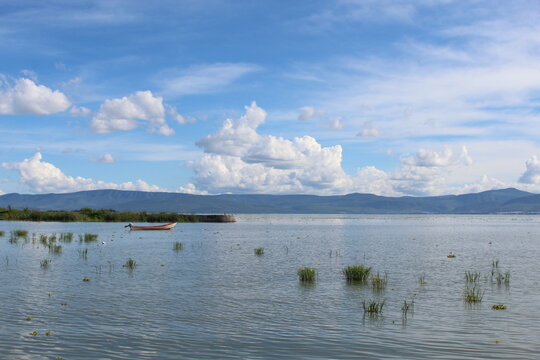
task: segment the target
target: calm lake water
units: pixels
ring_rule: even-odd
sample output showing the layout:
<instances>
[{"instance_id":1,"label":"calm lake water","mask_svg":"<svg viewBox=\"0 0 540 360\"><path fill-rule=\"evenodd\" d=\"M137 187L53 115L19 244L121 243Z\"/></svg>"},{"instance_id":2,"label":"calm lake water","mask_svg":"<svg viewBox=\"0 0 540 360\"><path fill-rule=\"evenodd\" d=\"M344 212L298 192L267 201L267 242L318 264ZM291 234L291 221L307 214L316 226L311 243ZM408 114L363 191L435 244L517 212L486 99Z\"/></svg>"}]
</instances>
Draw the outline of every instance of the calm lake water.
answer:
<instances>
[{"instance_id":1,"label":"calm lake water","mask_svg":"<svg viewBox=\"0 0 540 360\"><path fill-rule=\"evenodd\" d=\"M0 239L0 359L278 359L540 359L540 216L461 216L251 215L237 217L238 222L230 224L179 224L174 231L129 231L118 223L50 223L0 222L0 229L6 232ZM386 291L374 292L370 285L347 284L341 272L346 265L363 264L389 276ZM465 270L481 271L479 286L485 290L483 301L476 305L465 304ZM62 243L62 254L56 255L39 243L39 234L74 232L73 243ZM316 282L310 286L299 283L296 273L301 266L315 267L319 273ZM510 286L497 285L490 278L493 260L499 260L498 271L511 273ZM362 300L386 300L380 316L364 315ZM10 230L27 229L30 239L9 243ZM78 234L99 233L98 242L79 243ZM414 309L404 317L401 310L404 301L414 301ZM137 261L133 271L122 266L129 257ZM183 251L173 251L173 243L182 241ZM254 248L264 247L264 256L254 256ZM39 265L43 259L51 259L51 265L45 269ZM506 310L491 310L492 304L505 304ZM88 249L87 260L80 255L83 249ZM419 277L423 272L426 284L419 284Z\"/></svg>"}]
</instances>

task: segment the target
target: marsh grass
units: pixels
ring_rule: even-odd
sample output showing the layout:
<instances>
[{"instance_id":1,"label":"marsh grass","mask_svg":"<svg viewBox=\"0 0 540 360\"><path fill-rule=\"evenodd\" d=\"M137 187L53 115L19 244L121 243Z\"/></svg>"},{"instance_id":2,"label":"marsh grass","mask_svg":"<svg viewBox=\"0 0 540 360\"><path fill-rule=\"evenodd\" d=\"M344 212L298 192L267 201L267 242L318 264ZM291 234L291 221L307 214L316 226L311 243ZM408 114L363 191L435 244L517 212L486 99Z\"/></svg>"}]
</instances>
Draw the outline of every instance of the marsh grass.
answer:
<instances>
[{"instance_id":1,"label":"marsh grass","mask_svg":"<svg viewBox=\"0 0 540 360\"><path fill-rule=\"evenodd\" d=\"M8 241L9 241L10 244L17 244L19 238L12 233L14 232L12 232Z\"/></svg>"},{"instance_id":2,"label":"marsh grass","mask_svg":"<svg viewBox=\"0 0 540 360\"><path fill-rule=\"evenodd\" d=\"M82 250L78 250L79 255L83 260L87 260L88 250L89 249L84 249Z\"/></svg>"},{"instance_id":3,"label":"marsh grass","mask_svg":"<svg viewBox=\"0 0 540 360\"><path fill-rule=\"evenodd\" d=\"M4 231L0 231L0 237L2 237L6 234L5 233Z\"/></svg>"},{"instance_id":4,"label":"marsh grass","mask_svg":"<svg viewBox=\"0 0 540 360\"><path fill-rule=\"evenodd\" d=\"M129 258L123 266L123 267L127 268L131 270L135 269L135 268L137 265L135 260L131 258Z\"/></svg>"},{"instance_id":5,"label":"marsh grass","mask_svg":"<svg viewBox=\"0 0 540 360\"><path fill-rule=\"evenodd\" d=\"M467 286L464 292L464 299L466 303L478 303L482 301L485 291L475 284L474 286L470 287L471 286Z\"/></svg>"},{"instance_id":6,"label":"marsh grass","mask_svg":"<svg viewBox=\"0 0 540 360\"><path fill-rule=\"evenodd\" d=\"M492 309L495 310L505 310L508 308L503 304L494 304L493 306L492 304Z\"/></svg>"},{"instance_id":7,"label":"marsh grass","mask_svg":"<svg viewBox=\"0 0 540 360\"><path fill-rule=\"evenodd\" d=\"M260 256L264 255L264 248L260 247L259 248L255 248L254 250L254 254L258 256Z\"/></svg>"},{"instance_id":8,"label":"marsh grass","mask_svg":"<svg viewBox=\"0 0 540 360\"><path fill-rule=\"evenodd\" d=\"M369 301L363 300L362 304L364 312L364 313L368 313L370 315L377 315L383 312L383 308L385 304L385 300L380 301L372 300Z\"/></svg>"},{"instance_id":9,"label":"marsh grass","mask_svg":"<svg viewBox=\"0 0 540 360\"><path fill-rule=\"evenodd\" d=\"M40 234L39 237L39 241L42 245L47 246L48 246L48 236L43 234Z\"/></svg>"},{"instance_id":10,"label":"marsh grass","mask_svg":"<svg viewBox=\"0 0 540 360\"><path fill-rule=\"evenodd\" d=\"M14 236L19 237L27 237L28 235L28 231L26 230L22 230L18 229L20 230L13 230L12 233Z\"/></svg>"},{"instance_id":11,"label":"marsh grass","mask_svg":"<svg viewBox=\"0 0 540 360\"><path fill-rule=\"evenodd\" d=\"M381 291L385 290L386 287L388 282L388 276L386 272L385 272L384 276L382 276L378 273L370 278L370 280L372 287L373 291Z\"/></svg>"},{"instance_id":12,"label":"marsh grass","mask_svg":"<svg viewBox=\"0 0 540 360\"><path fill-rule=\"evenodd\" d=\"M179 251L183 250L183 244L180 242L175 242L173 245L173 250L175 251Z\"/></svg>"},{"instance_id":13,"label":"marsh grass","mask_svg":"<svg viewBox=\"0 0 540 360\"><path fill-rule=\"evenodd\" d=\"M510 282L510 271L507 271L503 273L499 268L499 260L493 260L492 262L491 275L491 283L495 283L499 286L504 285L509 288Z\"/></svg>"},{"instance_id":14,"label":"marsh grass","mask_svg":"<svg viewBox=\"0 0 540 360\"><path fill-rule=\"evenodd\" d=\"M98 234L85 233L84 235L80 234L79 235L79 242L82 243L82 242L87 243L93 242L97 241L98 235Z\"/></svg>"},{"instance_id":15,"label":"marsh grass","mask_svg":"<svg viewBox=\"0 0 540 360\"><path fill-rule=\"evenodd\" d=\"M73 233L69 232L67 233L61 233L59 239L60 242L67 243L71 243L73 239Z\"/></svg>"},{"instance_id":16,"label":"marsh grass","mask_svg":"<svg viewBox=\"0 0 540 360\"><path fill-rule=\"evenodd\" d=\"M403 317L407 317L409 311L413 312L414 310L414 300L410 301L412 302L407 302L405 299L401 308L402 315Z\"/></svg>"},{"instance_id":17,"label":"marsh grass","mask_svg":"<svg viewBox=\"0 0 540 360\"><path fill-rule=\"evenodd\" d=\"M510 282L510 271L506 271L504 274L500 273L497 274L496 278L496 282L498 286L504 285L507 287L509 286Z\"/></svg>"},{"instance_id":18,"label":"marsh grass","mask_svg":"<svg viewBox=\"0 0 540 360\"><path fill-rule=\"evenodd\" d=\"M40 265L41 268L46 269L48 268L51 262L51 260L47 259L43 259L45 260L41 260Z\"/></svg>"},{"instance_id":19,"label":"marsh grass","mask_svg":"<svg viewBox=\"0 0 540 360\"><path fill-rule=\"evenodd\" d=\"M62 253L62 245L52 244L54 243L49 243L48 249L49 247L49 253L58 255Z\"/></svg>"},{"instance_id":20,"label":"marsh grass","mask_svg":"<svg viewBox=\"0 0 540 360\"><path fill-rule=\"evenodd\" d=\"M427 284L427 282L425 280L425 274L423 273L418 276L418 281L421 286L422 284L422 286Z\"/></svg>"},{"instance_id":21,"label":"marsh grass","mask_svg":"<svg viewBox=\"0 0 540 360\"><path fill-rule=\"evenodd\" d=\"M481 273L478 271L471 271L467 270L464 274L465 282L468 283L477 283L480 281L481 277Z\"/></svg>"},{"instance_id":22,"label":"marsh grass","mask_svg":"<svg viewBox=\"0 0 540 360\"><path fill-rule=\"evenodd\" d=\"M368 279L371 272L371 267L367 267L363 265L357 265L353 266L348 266L342 270L342 272L345 276L348 282L360 282L365 283L369 280Z\"/></svg>"},{"instance_id":23,"label":"marsh grass","mask_svg":"<svg viewBox=\"0 0 540 360\"><path fill-rule=\"evenodd\" d=\"M49 243L53 243L56 242L57 238L57 237L56 233L54 233L50 235L48 239Z\"/></svg>"},{"instance_id":24,"label":"marsh grass","mask_svg":"<svg viewBox=\"0 0 540 360\"><path fill-rule=\"evenodd\" d=\"M300 282L314 282L316 278L317 273L315 268L304 267L297 270L297 274Z\"/></svg>"}]
</instances>

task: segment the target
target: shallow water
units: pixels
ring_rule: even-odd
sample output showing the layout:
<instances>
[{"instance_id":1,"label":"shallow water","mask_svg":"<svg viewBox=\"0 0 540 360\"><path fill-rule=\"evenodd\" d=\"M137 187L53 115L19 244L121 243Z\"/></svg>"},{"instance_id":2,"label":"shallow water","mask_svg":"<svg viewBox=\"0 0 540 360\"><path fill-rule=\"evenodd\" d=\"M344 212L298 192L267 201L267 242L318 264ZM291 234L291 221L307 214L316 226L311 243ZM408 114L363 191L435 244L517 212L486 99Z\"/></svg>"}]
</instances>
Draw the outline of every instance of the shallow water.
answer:
<instances>
[{"instance_id":1,"label":"shallow water","mask_svg":"<svg viewBox=\"0 0 540 360\"><path fill-rule=\"evenodd\" d=\"M233 224L179 224L174 231L128 231L117 223L50 223L0 222L0 230L7 232L0 240L0 359L178 359L224 359L228 358L259 359L289 358L294 359L460 359L535 359L540 357L540 277L537 270L540 253L540 216L423 216L243 215ZM372 266L374 271L388 272L389 283L385 291L375 294L370 286L347 284L340 271L346 266L360 263ZM480 286L486 291L479 305L468 306L463 299L465 270L482 271ZM32 243L31 235L59 233L75 232L74 242L64 245L62 254L54 255L38 242ZM499 259L499 270L511 272L510 287L499 286L490 280L491 263ZM295 272L302 266L316 267L319 276L313 285L300 284ZM384 312L378 316L365 316L361 301L371 299L385 300ZM9 243L9 231L26 228L30 234L28 242ZM77 234L98 233L98 242L79 244ZM400 309L404 301L414 300L414 309L404 318ZM138 263L134 271L121 267L130 257ZM44 259L53 260L48 269L42 269L39 262ZM172 250L175 240L184 243L183 251ZM508 310L494 311L490 306L504 303ZM253 255L256 247L264 247L264 256ZM88 256L85 261L78 252L88 248ZM420 285L417 278L423 273L427 284ZM456 258L446 258L451 251Z\"/></svg>"}]
</instances>

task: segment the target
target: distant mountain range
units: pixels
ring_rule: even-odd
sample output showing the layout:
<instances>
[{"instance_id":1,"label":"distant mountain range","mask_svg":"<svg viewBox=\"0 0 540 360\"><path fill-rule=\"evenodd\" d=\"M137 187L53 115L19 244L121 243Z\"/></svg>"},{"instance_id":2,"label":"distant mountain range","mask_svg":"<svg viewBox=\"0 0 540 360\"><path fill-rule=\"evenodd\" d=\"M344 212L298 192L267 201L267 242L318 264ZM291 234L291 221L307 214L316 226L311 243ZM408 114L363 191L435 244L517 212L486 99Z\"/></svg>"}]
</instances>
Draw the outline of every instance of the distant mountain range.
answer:
<instances>
[{"instance_id":1,"label":"distant mountain range","mask_svg":"<svg viewBox=\"0 0 540 360\"><path fill-rule=\"evenodd\" d=\"M518 190L512 188L467 194L426 197L388 197L358 193L336 196L292 195L259 195L255 194L235 195L230 194L220 195L196 195L175 193L105 190L86 191L58 194L37 194L33 195L12 193L0 196L0 207L24 208L44 210L76 210L86 207L97 209L113 209L119 211L139 211L158 212L163 211L204 214L211 213L275 213L306 214L423 214L479 214L502 213L540 213L540 195Z\"/></svg>"}]
</instances>

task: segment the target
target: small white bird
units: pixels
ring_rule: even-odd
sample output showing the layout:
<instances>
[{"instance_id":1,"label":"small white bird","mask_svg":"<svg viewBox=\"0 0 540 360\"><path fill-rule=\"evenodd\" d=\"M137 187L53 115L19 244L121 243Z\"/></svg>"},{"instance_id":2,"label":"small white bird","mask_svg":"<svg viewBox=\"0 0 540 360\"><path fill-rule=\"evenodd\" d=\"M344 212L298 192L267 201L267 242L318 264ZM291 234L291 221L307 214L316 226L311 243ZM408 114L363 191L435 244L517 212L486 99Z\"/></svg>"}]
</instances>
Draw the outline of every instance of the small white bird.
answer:
<instances>
[{"instance_id":1,"label":"small white bird","mask_svg":"<svg viewBox=\"0 0 540 360\"><path fill-rule=\"evenodd\" d=\"M102 241L101 243L102 245L106 245L106 242Z\"/></svg>"}]
</instances>

